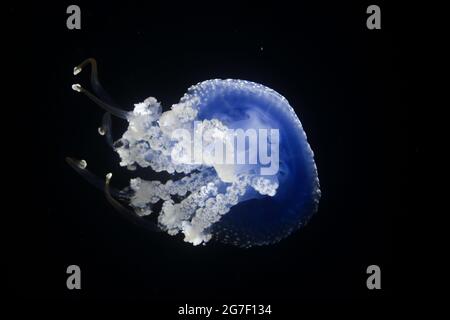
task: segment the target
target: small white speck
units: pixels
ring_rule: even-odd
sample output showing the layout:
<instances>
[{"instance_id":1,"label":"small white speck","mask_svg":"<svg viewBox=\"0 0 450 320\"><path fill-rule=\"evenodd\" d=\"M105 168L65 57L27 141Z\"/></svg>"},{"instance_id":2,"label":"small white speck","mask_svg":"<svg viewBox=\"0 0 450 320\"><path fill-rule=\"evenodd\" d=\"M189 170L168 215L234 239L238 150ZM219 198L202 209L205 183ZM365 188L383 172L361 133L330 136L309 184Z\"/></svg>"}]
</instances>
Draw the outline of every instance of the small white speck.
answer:
<instances>
[{"instance_id":1,"label":"small white speck","mask_svg":"<svg viewBox=\"0 0 450 320\"><path fill-rule=\"evenodd\" d=\"M103 136L103 134L104 136L106 132L105 131L103 127L99 127L98 129L98 133Z\"/></svg>"},{"instance_id":2,"label":"small white speck","mask_svg":"<svg viewBox=\"0 0 450 320\"><path fill-rule=\"evenodd\" d=\"M81 92L81 85L77 84L73 84L72 87L73 90L79 92Z\"/></svg>"},{"instance_id":3,"label":"small white speck","mask_svg":"<svg viewBox=\"0 0 450 320\"><path fill-rule=\"evenodd\" d=\"M78 164L79 168L84 169L87 167L87 162L84 160L80 160Z\"/></svg>"}]
</instances>

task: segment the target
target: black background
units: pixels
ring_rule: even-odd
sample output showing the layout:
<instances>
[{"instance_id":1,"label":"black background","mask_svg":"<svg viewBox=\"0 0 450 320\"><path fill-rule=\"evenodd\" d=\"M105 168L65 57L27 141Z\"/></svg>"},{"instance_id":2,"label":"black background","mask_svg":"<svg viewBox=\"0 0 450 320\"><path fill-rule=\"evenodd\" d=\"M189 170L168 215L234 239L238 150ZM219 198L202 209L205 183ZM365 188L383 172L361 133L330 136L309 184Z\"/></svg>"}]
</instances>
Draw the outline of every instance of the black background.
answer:
<instances>
[{"instance_id":1,"label":"black background","mask_svg":"<svg viewBox=\"0 0 450 320\"><path fill-rule=\"evenodd\" d=\"M368 30L366 8L373 3L348 4L336 3L298 4L270 3L218 3L181 5L173 2L160 3L127 1L118 3L77 2L82 12L82 30L66 29L66 8L70 3L7 7L8 40L12 49L7 68L14 100L14 146L18 158L10 161L12 196L8 204L16 218L7 245L10 252L8 282L11 295L22 298L54 298L66 300L93 298L144 299L153 304L165 302L172 306L187 303L268 303L285 302L294 306L306 301L358 300L375 301L393 297L400 280L396 276L400 254L393 251L393 236L398 230L393 221L406 215L407 207L401 202L407 182L405 174L407 142L406 109L401 96L409 87L402 50L406 35L399 22L400 11L381 2L382 30ZM149 96L155 96L167 107L177 102L190 85L211 78L233 78L250 80L271 87L286 97L299 115L315 154L322 192L319 210L308 226L275 245L244 250L216 243L197 248L165 234L154 234L130 224L114 212L100 192L87 183L64 162L66 155L86 159L91 170L100 176L113 171L115 185L126 186L127 172L118 165L118 158L97 133L103 112L85 98L71 90L72 83L80 82L88 87L88 74L84 72L74 78L72 68L87 57L95 57L99 64L100 77L106 90L126 109ZM66 267L72 264L80 265L82 272L82 291L69 291L66 287ZM382 272L382 291L369 291L366 286L366 267L372 264L380 265ZM126 126L117 120L114 126L116 138Z\"/></svg>"}]
</instances>

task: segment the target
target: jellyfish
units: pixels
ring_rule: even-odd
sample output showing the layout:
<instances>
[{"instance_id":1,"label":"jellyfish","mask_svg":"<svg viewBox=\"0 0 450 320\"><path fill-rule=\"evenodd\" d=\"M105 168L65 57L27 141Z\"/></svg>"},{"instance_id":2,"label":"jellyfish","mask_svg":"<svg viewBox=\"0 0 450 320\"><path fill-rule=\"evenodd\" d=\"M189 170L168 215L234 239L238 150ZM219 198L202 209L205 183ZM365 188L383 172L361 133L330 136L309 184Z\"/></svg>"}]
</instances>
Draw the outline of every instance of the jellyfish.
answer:
<instances>
[{"instance_id":1,"label":"jellyfish","mask_svg":"<svg viewBox=\"0 0 450 320\"><path fill-rule=\"evenodd\" d=\"M246 248L276 243L305 225L318 208L321 193L314 155L300 121L294 110L283 96L262 84L238 79L214 79L204 81L190 87L180 100L165 110L156 98L150 97L134 105L133 110L128 111L116 105L102 87L98 78L97 63L92 57L74 68L74 76L90 65L90 79L92 92L77 84L72 85L72 89L83 94L106 111L98 131L120 158L120 165L133 173L138 167L168 174L170 178L166 180L145 180L138 176L130 179L128 186L120 190L110 185L112 174L108 173L104 181L87 170L87 161L66 157L68 164L89 181L104 191L106 197L113 207L134 222L153 231L165 232L172 236L179 235L187 242L195 246L215 241ZM111 130L112 115L128 122L128 127L120 139L114 141Z\"/></svg>"}]
</instances>

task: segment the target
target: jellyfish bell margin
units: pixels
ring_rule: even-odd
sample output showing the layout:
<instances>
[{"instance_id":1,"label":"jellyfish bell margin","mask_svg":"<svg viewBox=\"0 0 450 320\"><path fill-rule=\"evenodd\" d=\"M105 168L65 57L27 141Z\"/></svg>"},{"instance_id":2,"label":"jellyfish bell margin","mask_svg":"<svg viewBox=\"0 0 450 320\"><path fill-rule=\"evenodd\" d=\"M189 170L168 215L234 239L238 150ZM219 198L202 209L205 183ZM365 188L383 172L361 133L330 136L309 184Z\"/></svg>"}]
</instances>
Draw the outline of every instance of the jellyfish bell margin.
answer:
<instances>
[{"instance_id":1,"label":"jellyfish bell margin","mask_svg":"<svg viewBox=\"0 0 450 320\"><path fill-rule=\"evenodd\" d=\"M172 178L166 181L153 180L149 181L136 177L130 179L130 186L120 191L110 186L112 175L108 173L104 181L87 171L87 161L67 157L68 164L89 181L105 192L106 197L113 207L138 224L145 224L151 230L165 231L170 235L182 234L184 241L193 245L206 244L212 239L242 247L249 247L276 243L304 225L317 210L320 198L319 180L313 152L309 145L301 123L294 110L285 98L275 91L263 85L249 81L233 79L219 79L207 80L190 87L181 100L164 113L160 102L152 96L134 105L133 111L126 111L115 104L102 87L98 78L96 60L89 58L73 69L76 76L87 66L91 66L90 80L93 94L78 84L71 86L74 91L82 93L106 111L98 131L120 158L120 165L133 173L137 166L157 172L168 172ZM128 122L128 127L119 140L113 141L111 130L111 114ZM144 217L157 214L156 225Z\"/></svg>"}]
</instances>

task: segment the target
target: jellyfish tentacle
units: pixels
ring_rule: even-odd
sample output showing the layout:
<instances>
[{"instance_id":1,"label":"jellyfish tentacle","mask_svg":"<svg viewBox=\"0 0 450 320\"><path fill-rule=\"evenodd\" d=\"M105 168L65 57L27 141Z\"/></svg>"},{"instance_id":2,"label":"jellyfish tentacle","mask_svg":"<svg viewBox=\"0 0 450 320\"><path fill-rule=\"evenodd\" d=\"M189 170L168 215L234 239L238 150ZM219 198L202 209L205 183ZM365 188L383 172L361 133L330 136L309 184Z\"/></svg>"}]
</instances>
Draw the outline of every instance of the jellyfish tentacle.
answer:
<instances>
[{"instance_id":1,"label":"jellyfish tentacle","mask_svg":"<svg viewBox=\"0 0 450 320\"><path fill-rule=\"evenodd\" d=\"M91 65L90 81L92 89L94 94L83 88L79 85L73 85L72 88L76 91L83 93L101 107L118 117L125 119L128 112L123 110L115 104L107 92L103 88L99 80L98 75L98 69L96 60L93 58L88 58L78 65L79 66L74 67L73 74L76 75L80 73L86 65Z\"/></svg>"},{"instance_id":2,"label":"jellyfish tentacle","mask_svg":"<svg viewBox=\"0 0 450 320\"><path fill-rule=\"evenodd\" d=\"M104 191L105 188L103 180L93 174L86 168L87 164L85 160L80 160L69 157L64 158L70 167L71 167L79 174L90 183L102 191ZM125 198L124 194L120 191L114 188L110 188L109 192L113 196L117 198Z\"/></svg>"},{"instance_id":3,"label":"jellyfish tentacle","mask_svg":"<svg viewBox=\"0 0 450 320\"><path fill-rule=\"evenodd\" d=\"M112 174L108 174L105 181L99 178L86 169L87 164L85 160L79 160L70 157L66 157L66 162L78 173L82 176L88 181L95 186L104 192L107 200L113 207L115 209L121 213L126 217L135 222L136 224L144 222L144 226L149 230L157 232L161 231L156 225L156 224L144 219L140 217L134 212L125 208L116 198L126 200L127 198L123 193L114 188L110 187L110 181Z\"/></svg>"},{"instance_id":4,"label":"jellyfish tentacle","mask_svg":"<svg viewBox=\"0 0 450 320\"><path fill-rule=\"evenodd\" d=\"M111 114L108 112L106 112L103 116L102 120L102 124L101 127L98 128L99 134L106 137L107 143L110 147L113 147L113 141L111 129L112 125Z\"/></svg>"},{"instance_id":5,"label":"jellyfish tentacle","mask_svg":"<svg viewBox=\"0 0 450 320\"><path fill-rule=\"evenodd\" d=\"M112 175L112 173L108 173L105 178L104 189L105 196L108 201L113 207L115 209L120 212L125 214L126 215L132 215L130 216L136 215L135 213L130 210L127 209L122 205L111 195L110 186L110 182Z\"/></svg>"},{"instance_id":6,"label":"jellyfish tentacle","mask_svg":"<svg viewBox=\"0 0 450 320\"><path fill-rule=\"evenodd\" d=\"M72 84L72 89L77 92L83 93L85 95L91 100L106 111L118 117L123 119L127 119L129 112L118 108L107 103L103 101L86 89L84 88L79 84Z\"/></svg>"},{"instance_id":7,"label":"jellyfish tentacle","mask_svg":"<svg viewBox=\"0 0 450 320\"><path fill-rule=\"evenodd\" d=\"M101 98L101 99L110 103L113 104L113 102L111 98L108 94L103 88L103 87L100 82L98 76L98 69L96 60L93 58L88 58L74 68L73 73L75 75L79 74L83 69L83 68L89 64L90 64L91 68L90 78L91 86L95 94Z\"/></svg>"}]
</instances>

